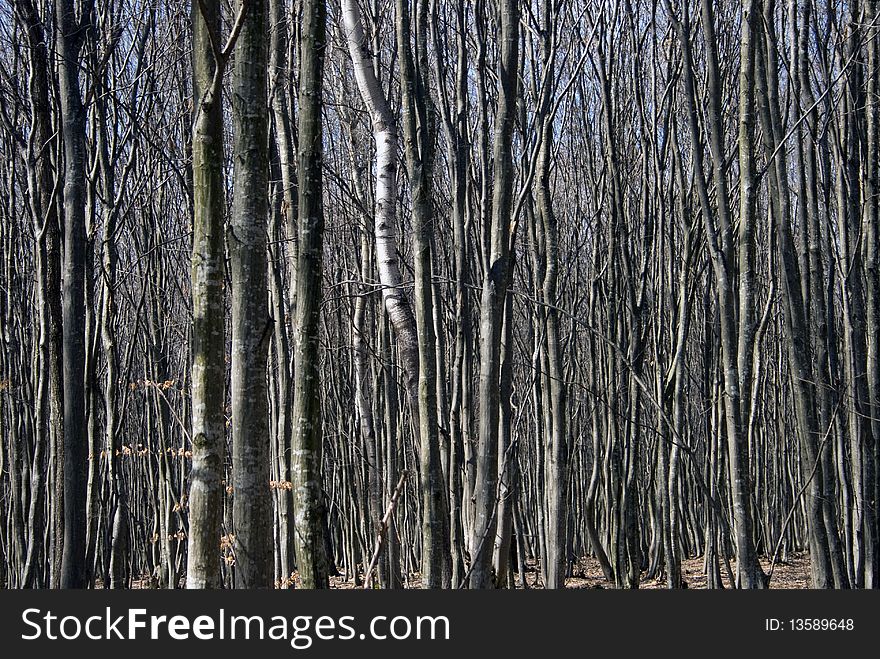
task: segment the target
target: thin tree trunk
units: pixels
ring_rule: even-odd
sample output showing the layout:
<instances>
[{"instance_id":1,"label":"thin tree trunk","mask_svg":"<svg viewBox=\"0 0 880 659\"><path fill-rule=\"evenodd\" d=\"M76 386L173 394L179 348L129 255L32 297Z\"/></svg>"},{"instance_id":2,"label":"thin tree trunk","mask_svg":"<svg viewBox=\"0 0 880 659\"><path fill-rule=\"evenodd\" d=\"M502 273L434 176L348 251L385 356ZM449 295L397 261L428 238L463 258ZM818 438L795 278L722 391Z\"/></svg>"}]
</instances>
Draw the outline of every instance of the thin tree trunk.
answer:
<instances>
[{"instance_id":1,"label":"thin tree trunk","mask_svg":"<svg viewBox=\"0 0 880 659\"><path fill-rule=\"evenodd\" d=\"M187 588L219 588L221 584L219 547L223 514L222 480L224 476L225 418L225 307L224 294L225 264L223 228L225 209L223 162L223 119L220 87L225 63L212 45L219 42L221 15L219 0L193 0L191 10L193 30L193 91L195 102L192 145L193 193L193 246L191 271L193 315L192 340L192 470L189 503L189 538L187 556Z\"/></svg>"},{"instance_id":2,"label":"thin tree trunk","mask_svg":"<svg viewBox=\"0 0 880 659\"><path fill-rule=\"evenodd\" d=\"M62 308L63 322L64 436L64 537L60 584L62 588L81 588L85 586L86 568L86 485L88 465L85 407L85 389L82 367L86 358L85 309L86 244L85 191L86 169L86 114L81 95L79 75L80 55L87 28L91 23L92 2L83 2L78 16L73 0L60 0L55 6L58 26L59 80L64 158L64 251Z\"/></svg>"},{"instance_id":3,"label":"thin tree trunk","mask_svg":"<svg viewBox=\"0 0 880 659\"><path fill-rule=\"evenodd\" d=\"M487 266L483 283L480 313L480 365L477 475L474 496L475 518L470 542L471 562L470 588L490 588L493 584L491 565L493 540L497 526L496 509L498 470L499 379L503 310L510 278L509 259L513 172L511 144L516 113L519 61L519 4L512 0L502 0L499 4L499 42L500 52L498 98L495 118L494 173L491 226L489 230L489 250L485 255Z\"/></svg>"},{"instance_id":4,"label":"thin tree trunk","mask_svg":"<svg viewBox=\"0 0 880 659\"><path fill-rule=\"evenodd\" d=\"M299 249L297 268L297 301L294 318L295 336L295 380L293 410L293 432L291 465L295 518L295 547L301 588L329 588L329 559L326 548L325 527L326 512L321 473L323 438L320 401L319 342L319 320L322 286L324 213L322 175L323 133L321 116L324 60L326 41L326 9L324 0L304 0L300 50L301 56L299 91L299 187L298 191Z\"/></svg>"},{"instance_id":5,"label":"thin tree trunk","mask_svg":"<svg viewBox=\"0 0 880 659\"><path fill-rule=\"evenodd\" d=\"M428 110L427 0L416 1L415 58L411 43L412 30L408 0L397 0L397 38L400 55L405 153L413 202L412 208L415 285L415 317L418 340L418 406L422 503L422 579L424 588L450 587L451 565L449 546L449 524L445 481L442 469L437 406L436 339L434 326L431 235L435 231L430 182L432 177L434 141Z\"/></svg>"}]
</instances>

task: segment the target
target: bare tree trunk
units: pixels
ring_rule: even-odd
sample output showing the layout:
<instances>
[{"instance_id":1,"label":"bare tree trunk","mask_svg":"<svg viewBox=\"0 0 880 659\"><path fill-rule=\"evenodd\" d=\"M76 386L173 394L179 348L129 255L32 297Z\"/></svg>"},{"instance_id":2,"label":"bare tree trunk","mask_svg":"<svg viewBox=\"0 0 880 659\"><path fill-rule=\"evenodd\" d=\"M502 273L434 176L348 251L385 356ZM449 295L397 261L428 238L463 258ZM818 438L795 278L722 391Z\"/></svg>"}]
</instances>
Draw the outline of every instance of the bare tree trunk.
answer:
<instances>
[{"instance_id":1,"label":"bare tree trunk","mask_svg":"<svg viewBox=\"0 0 880 659\"><path fill-rule=\"evenodd\" d=\"M485 256L487 267L483 284L480 314L480 367L477 477L475 488L475 516L471 539L471 564L470 586L475 589L492 587L494 581L491 569L493 539L497 525L496 508L498 469L499 378L503 311L510 277L509 258L513 171L511 144L516 113L519 61L519 4L512 0L503 0L499 5L499 39L500 53L498 97L495 119L494 168L494 183L489 251Z\"/></svg>"},{"instance_id":2,"label":"bare tree trunk","mask_svg":"<svg viewBox=\"0 0 880 659\"><path fill-rule=\"evenodd\" d=\"M827 280L822 255L823 232L820 225L818 165L816 155L818 136L818 116L810 78L809 44L811 27L811 1L803 1L799 20L792 25L797 35L796 52L795 98L803 108L810 108L796 148L796 168L804 174L799 179L799 219L806 234L809 290L806 297L809 301L809 322L815 371L819 429L823 431L835 424L836 410L832 409L833 387L829 364L831 354L826 293ZM835 490L836 472L832 463L833 447L829 446L821 451L823 486L823 517L825 529L828 535L835 583L839 588L849 588L850 580L845 565L843 544L839 534L836 507L837 494ZM843 515L847 515L848 495L844 494L840 498L843 502Z\"/></svg>"},{"instance_id":3,"label":"bare tree trunk","mask_svg":"<svg viewBox=\"0 0 880 659\"><path fill-rule=\"evenodd\" d=\"M294 318L295 336L295 375L292 452L291 465L295 519L295 547L301 588L329 588L329 569L325 533L325 508L321 471L323 436L320 401L319 344L319 319L322 294L322 279L324 218L322 177L323 133L321 120L324 58L326 43L326 9L324 0L304 0L300 50L301 54L299 89L299 251L297 269L297 301Z\"/></svg>"},{"instance_id":4,"label":"bare tree trunk","mask_svg":"<svg viewBox=\"0 0 880 659\"><path fill-rule=\"evenodd\" d=\"M766 48L757 51L758 70L755 83L765 147L769 163L769 198L777 229L784 304L784 314L797 423L804 454L802 468L805 479L809 479L808 511L812 581L814 588L830 588L833 584L829 545L823 517L822 486L823 473L819 468L819 437L823 434L817 424L815 401L813 389L814 375L810 358L810 344L800 268L797 258L790 223L790 204L788 184L788 169L784 147L773 153L777 144L783 140L778 94L776 46L773 42L772 31L765 34ZM773 0L765 0L765 30L773 21Z\"/></svg>"},{"instance_id":5,"label":"bare tree trunk","mask_svg":"<svg viewBox=\"0 0 880 659\"><path fill-rule=\"evenodd\" d=\"M512 409L510 401L513 388L513 309L512 300L509 296L504 311L502 334L500 380L500 395L502 400L499 413L498 471L499 475L499 488L496 514L498 519L493 551L493 568L496 580L495 584L496 588L506 588L514 586L509 579L513 519L515 500L518 495L518 484L517 444L512 432Z\"/></svg>"},{"instance_id":6,"label":"bare tree trunk","mask_svg":"<svg viewBox=\"0 0 880 659\"><path fill-rule=\"evenodd\" d=\"M433 165L434 136L428 109L427 0L418 0L415 36L415 58L411 43L411 23L408 0L397 0L397 35L400 57L405 148L413 205L412 209L415 282L415 312L419 357L419 387L418 396L422 506L422 578L424 588L449 587L451 578L448 508L446 498L446 486L442 468L437 407L436 338L434 327L431 236L435 229L433 215L431 182Z\"/></svg>"},{"instance_id":7,"label":"bare tree trunk","mask_svg":"<svg viewBox=\"0 0 880 659\"><path fill-rule=\"evenodd\" d=\"M355 379L355 401L365 456L367 476L367 491L366 495L374 534L378 533L383 518L382 501L382 483L373 410L368 393L368 350L366 338L367 307L369 299L369 294L364 285L356 298L352 326ZM361 237L361 281L366 281L371 268L370 247L366 232ZM388 578L385 559L385 542L376 548L377 560L377 575L382 588L388 588Z\"/></svg>"},{"instance_id":8,"label":"bare tree trunk","mask_svg":"<svg viewBox=\"0 0 880 659\"><path fill-rule=\"evenodd\" d=\"M454 192L453 211L453 239L456 286L455 297L455 334L452 364L452 390L449 414L449 433L448 482L450 517L450 540L452 548L452 585L460 584L464 571L463 551L465 542L462 514L462 474L464 467L464 430L469 427L469 405L471 385L469 376L473 342L471 320L470 296L467 286L469 279L467 232L469 221L467 214L468 156L470 150L468 140L467 100L468 68L466 41L466 8L459 5L456 16L457 27L454 110L441 94L440 102L450 150L454 153L450 166ZM437 79L442 79L443 57L436 57ZM434 43L440 42L436 17L433 15Z\"/></svg>"},{"instance_id":9,"label":"bare tree trunk","mask_svg":"<svg viewBox=\"0 0 880 659\"><path fill-rule=\"evenodd\" d=\"M268 410L267 361L272 322L268 315L267 264L268 167L267 46L268 6L266 0L238 0L237 9L246 13L236 48L232 92L235 135L233 153L235 169L231 225L227 237L230 259L232 290L232 337L231 370L234 548L235 556L234 583L237 588L271 588L273 583L272 520Z\"/></svg>"},{"instance_id":10,"label":"bare tree trunk","mask_svg":"<svg viewBox=\"0 0 880 659\"><path fill-rule=\"evenodd\" d=\"M864 161L864 219L863 242L866 284L867 374L869 398L867 407L871 420L871 441L866 448L865 462L868 469L866 481L866 536L869 545L865 572L865 588L880 588L880 200L880 134L880 72L880 36L876 24L880 14L876 0L865 0L865 22L867 26L867 90L865 98L866 150Z\"/></svg>"},{"instance_id":11,"label":"bare tree trunk","mask_svg":"<svg viewBox=\"0 0 880 659\"><path fill-rule=\"evenodd\" d=\"M86 141L85 128L86 115L81 96L79 76L80 55L86 32L91 23L92 2L82 3L78 17L73 0L61 0L55 6L58 25L59 80L64 158L64 252L62 309L63 319L64 441L64 540L60 584L62 588L81 588L85 586L86 522L85 507L88 458L85 431L85 392L82 366L85 362L85 303L86 251L85 220Z\"/></svg>"},{"instance_id":12,"label":"bare tree trunk","mask_svg":"<svg viewBox=\"0 0 880 659\"><path fill-rule=\"evenodd\" d=\"M193 315L192 342L192 436L193 452L189 507L189 539L187 557L187 588L220 588L220 533L223 510L221 483L224 473L223 459L225 440L225 311L224 290L225 264L223 228L225 209L223 165L223 123L221 85L225 61L217 50L220 37L221 13L219 0L193 0L191 11L193 30L193 69L194 119L192 146L193 157L193 246L191 271Z\"/></svg>"},{"instance_id":13,"label":"bare tree trunk","mask_svg":"<svg viewBox=\"0 0 880 659\"><path fill-rule=\"evenodd\" d=\"M739 252L740 292L736 294L733 278L734 272L733 228L731 224L721 121L722 92L719 75L713 11L710 0L702 0L702 21L707 52L709 140L714 175L718 222L716 226L703 167L703 156L700 147L694 149L697 184L715 277L720 321L724 383L725 423L732 494L739 586L746 588L763 587L764 579L757 557L752 531L748 447L743 431L743 400L748 400L741 387L751 381L743 376L750 370L754 327L751 310L753 302L754 216L754 166L751 144L752 113L750 95L754 70L754 52L753 33L757 12L751 3L744 5L741 37L739 154L741 163L740 200L741 207ZM684 74L691 138L696 145L701 144L696 106L697 102L689 30L686 23L674 18L685 59ZM736 303L745 314L737 321Z\"/></svg>"},{"instance_id":14,"label":"bare tree trunk","mask_svg":"<svg viewBox=\"0 0 880 659\"><path fill-rule=\"evenodd\" d=\"M37 289L39 312L40 364L37 423L37 433L33 458L30 509L28 513L28 552L23 581L24 587L36 587L41 584L57 587L60 567L54 560L55 555L60 560L61 552L43 544L45 487L62 482L47 476L63 464L63 383L61 370L62 352L61 256L59 216L54 193L55 184L50 155L53 136L51 115L49 58L44 27L32 0L23 0L16 4L17 15L26 30L30 52L30 74L31 132L28 138L27 155L32 219L37 240ZM63 538L61 519L63 492L55 491L49 499L49 543ZM40 581L38 572L45 551L50 573ZM54 449L55 461L51 460Z\"/></svg>"},{"instance_id":15,"label":"bare tree trunk","mask_svg":"<svg viewBox=\"0 0 880 659\"><path fill-rule=\"evenodd\" d=\"M419 385L419 355L418 336L414 314L403 289L403 280L398 261L398 225L396 212L397 196L397 158L398 136L394 118L369 56L360 10L355 0L343 0L342 6L345 35L359 92L370 116L376 148L375 216L374 227L378 269L385 308L394 330L398 349L405 372L407 395L410 403L414 429L418 435L420 426L418 397Z\"/></svg>"},{"instance_id":16,"label":"bare tree trunk","mask_svg":"<svg viewBox=\"0 0 880 659\"><path fill-rule=\"evenodd\" d=\"M292 318L295 309L296 267L298 258L297 211L296 154L291 125L288 87L291 81L286 47L293 40L288 28L288 18L283 0L269 0L270 23L269 70L271 107L281 189L280 200L276 207L277 219L271 233L273 242L271 272L276 353L278 376L276 452L277 473L280 484L275 493L278 508L279 576L282 588L287 586L293 570L293 534L289 531L292 518L292 499L289 487L290 468L291 414L293 367L287 318ZM282 286L283 272L287 275L287 286Z\"/></svg>"}]
</instances>

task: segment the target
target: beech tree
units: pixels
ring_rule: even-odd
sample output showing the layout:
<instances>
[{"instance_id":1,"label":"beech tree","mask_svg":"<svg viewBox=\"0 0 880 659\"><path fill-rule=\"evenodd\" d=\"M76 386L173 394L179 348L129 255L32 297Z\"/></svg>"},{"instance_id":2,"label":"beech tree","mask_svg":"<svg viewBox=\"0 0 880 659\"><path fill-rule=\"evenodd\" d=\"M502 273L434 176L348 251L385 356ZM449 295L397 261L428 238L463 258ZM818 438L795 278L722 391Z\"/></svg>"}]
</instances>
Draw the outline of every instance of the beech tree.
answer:
<instances>
[{"instance_id":1,"label":"beech tree","mask_svg":"<svg viewBox=\"0 0 880 659\"><path fill-rule=\"evenodd\" d=\"M87 465L87 443L85 435L85 384L81 368L86 356L85 297L87 251L86 242L86 110L83 104L79 75L82 48L91 20L93 3L86 1L78 6L71 0L55 4L58 27L59 87L64 165L63 210L64 241L62 307L62 375L64 383L63 475L64 526L60 584L61 588L81 588L85 586L86 518L85 502Z\"/></svg>"},{"instance_id":2,"label":"beech tree","mask_svg":"<svg viewBox=\"0 0 880 659\"><path fill-rule=\"evenodd\" d=\"M302 62L299 85L299 133L298 192L299 248L297 265L295 323L295 381L293 412L292 463L291 467L295 517L294 540L301 586L305 588L329 588L329 570L325 547L324 524L325 507L321 481L323 430L319 395L320 377L318 368L319 348L319 323L323 254L324 211L322 196L323 135L321 113L324 57L326 45L326 10L323 0L306 0L303 4L303 16L301 50Z\"/></svg>"},{"instance_id":3,"label":"beech tree","mask_svg":"<svg viewBox=\"0 0 880 659\"><path fill-rule=\"evenodd\" d=\"M192 469L190 495L190 527L187 560L187 588L216 588L220 586L220 554L216 551L221 529L222 507L223 450L225 442L225 363L226 347L224 283L225 271L224 237L225 199L223 168L224 130L221 87L231 44L222 45L220 2L199 0L192 3L191 13L193 30L193 94L192 179L193 201L192 302Z\"/></svg>"}]
</instances>

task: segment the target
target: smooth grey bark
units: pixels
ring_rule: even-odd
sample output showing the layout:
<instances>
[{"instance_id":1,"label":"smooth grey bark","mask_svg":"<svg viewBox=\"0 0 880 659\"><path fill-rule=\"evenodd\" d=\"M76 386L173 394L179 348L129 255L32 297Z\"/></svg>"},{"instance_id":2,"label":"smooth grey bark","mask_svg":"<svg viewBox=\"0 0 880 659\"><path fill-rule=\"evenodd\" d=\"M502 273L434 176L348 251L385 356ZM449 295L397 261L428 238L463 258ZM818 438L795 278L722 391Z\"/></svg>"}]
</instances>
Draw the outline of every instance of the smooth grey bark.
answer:
<instances>
[{"instance_id":1,"label":"smooth grey bark","mask_svg":"<svg viewBox=\"0 0 880 659\"><path fill-rule=\"evenodd\" d=\"M552 117L546 117L543 128L544 133L539 153L536 200L538 220L542 223L545 265L543 281L541 285L546 317L546 343L549 386L544 401L550 407L545 466L547 555L545 559L545 588L564 588L567 546L566 531L568 512L568 447L566 378L563 367L558 306L560 301L557 290L559 265L558 227L551 196L550 165L552 142Z\"/></svg>"},{"instance_id":2,"label":"smooth grey bark","mask_svg":"<svg viewBox=\"0 0 880 659\"><path fill-rule=\"evenodd\" d=\"M324 0L304 0L300 38L299 121L299 186L298 190L299 246L297 269L297 302L294 316L295 350L295 371L291 465L294 503L295 549L301 588L329 588L329 571L325 532L325 508L321 474L323 434L320 403L319 340L319 321L322 287L324 212L322 193L323 132L321 120L324 59L326 44L326 9Z\"/></svg>"},{"instance_id":3,"label":"smooth grey bark","mask_svg":"<svg viewBox=\"0 0 880 659\"><path fill-rule=\"evenodd\" d=\"M296 35L288 28L288 18L285 14L285 0L269 0L269 24L268 28L270 32L269 63L271 110L274 122L273 128L278 154L281 177L284 222L284 230L289 242L290 252L288 260L288 284L291 289L295 289L298 238L296 227L297 206L296 146L294 140L288 87L291 82L289 69L291 65L286 49ZM290 300L289 307L291 314L295 306L295 297ZM289 292L292 297L295 290Z\"/></svg>"},{"instance_id":4,"label":"smooth grey bark","mask_svg":"<svg viewBox=\"0 0 880 659\"><path fill-rule=\"evenodd\" d=\"M517 441L512 432L513 412L510 402L513 392L513 306L509 297L503 313L500 380L500 395L502 399L499 414L498 470L499 478L499 489L497 507L497 526L494 540L492 565L496 579L495 584L496 588L507 588L513 586L509 577L514 508L519 486L519 475L517 449Z\"/></svg>"},{"instance_id":5,"label":"smooth grey bark","mask_svg":"<svg viewBox=\"0 0 880 659\"><path fill-rule=\"evenodd\" d=\"M499 384L503 311L509 282L509 250L512 201L513 165L511 142L516 113L519 61L519 4L512 0L502 0L498 6L499 39L498 99L495 118L494 173L491 226L489 230L488 251L485 255L487 265L483 283L480 312L480 359L478 439L473 530L470 541L471 565L470 584L471 588L490 588L494 582L491 566L493 540L497 526L496 511L498 463Z\"/></svg>"},{"instance_id":6,"label":"smooth grey bark","mask_svg":"<svg viewBox=\"0 0 880 659\"><path fill-rule=\"evenodd\" d=\"M364 225L360 232L359 277L360 285L355 299L352 320L352 336L353 366L355 382L355 403L365 463L365 495L366 505L373 533L378 535L385 512L383 508L383 482L381 441L376 429L377 424L373 403L379 399L379 383L369 375L369 338L368 325L373 307L370 280L374 271L371 240L373 217L366 210L368 205L362 169L356 158L350 117L346 117L345 125L350 143L350 162L353 188L359 205L363 209L362 220ZM379 586L383 588L389 588L389 579L387 543L383 542L376 549L376 570Z\"/></svg>"},{"instance_id":7,"label":"smooth grey bark","mask_svg":"<svg viewBox=\"0 0 880 659\"><path fill-rule=\"evenodd\" d=\"M692 287L689 283L693 258L694 221L691 220L685 234L678 280L677 320L674 345L670 362L663 381L662 398L672 421L672 428L667 428L669 440L659 447L660 461L666 475L666 482L662 484L661 501L663 508L663 548L667 585L669 589L681 588L683 584L681 561L683 552L680 537L681 522L677 500L684 434L684 417L685 405L684 394L686 354L686 341L690 328ZM675 206L678 215L682 218L690 216L686 201L687 189L678 137L677 127L673 127L672 159L677 190Z\"/></svg>"},{"instance_id":8,"label":"smooth grey bark","mask_svg":"<svg viewBox=\"0 0 880 659\"><path fill-rule=\"evenodd\" d=\"M822 256L823 230L820 225L819 199L821 192L818 175L817 149L818 141L818 117L810 74L809 43L811 27L811 2L803 1L799 18L793 25L797 37L794 94L801 107L810 109L803 124L796 151L796 168L803 173L799 178L799 217L806 234L809 289L805 299L809 300L809 324L813 344L812 349L815 370L819 428L828 428L834 423L838 412L833 409L834 387L830 367L832 356L831 344L834 333L828 323L828 304L826 292L829 282ZM845 545L839 534L836 507L835 480L839 481L842 512L846 518L849 498L846 481L837 479L837 472L833 464L833 446L822 453L823 493L823 519L829 539L835 582L840 588L849 588L850 579L844 559ZM839 424L836 424L836 435L840 432Z\"/></svg>"},{"instance_id":9,"label":"smooth grey bark","mask_svg":"<svg viewBox=\"0 0 880 659\"><path fill-rule=\"evenodd\" d=\"M85 417L85 388L82 367L86 359L85 310L86 232L85 201L86 159L86 113L81 94L79 77L80 57L87 30L91 23L92 2L81 3L79 15L72 0L59 0L55 6L58 29L58 79L61 108L64 161L64 241L62 307L63 327L64 437L64 534L60 586L64 588L83 588L86 582L86 483L88 463Z\"/></svg>"},{"instance_id":10,"label":"smooth grey bark","mask_svg":"<svg viewBox=\"0 0 880 659\"><path fill-rule=\"evenodd\" d=\"M449 162L454 195L453 204L453 238L455 285L455 330L452 366L451 401L449 407L449 454L446 460L449 498L450 540L453 554L451 582L456 585L461 582L464 571L464 557L465 535L462 519L462 474L464 467L464 438L470 425L469 403L471 392L469 373L473 350L472 322L468 286L470 276L469 269L467 235L470 219L467 206L468 164L470 149L468 137L468 65L466 41L466 8L459 6L456 15L456 63L454 73L454 108L443 93L439 95L438 101L449 148L454 155ZM433 40L435 44L441 43L435 6L432 19ZM435 59L436 74L438 81L444 78L445 63L443 56Z\"/></svg>"},{"instance_id":11,"label":"smooth grey bark","mask_svg":"<svg viewBox=\"0 0 880 659\"><path fill-rule=\"evenodd\" d=\"M880 588L880 200L880 133L880 72L880 42L876 22L880 15L876 0L866 0L864 5L867 36L867 57L865 107L865 137L864 176L863 245L865 270L866 326L867 353L866 358L867 382L869 397L867 407L871 420L871 440L866 447L866 535L869 554L865 571L865 588Z\"/></svg>"},{"instance_id":12,"label":"smooth grey bark","mask_svg":"<svg viewBox=\"0 0 880 659\"><path fill-rule=\"evenodd\" d=\"M740 206L738 240L735 262L733 258L733 246L728 244L727 272L722 275L716 265L722 328L722 350L724 357L726 403L726 425L731 493L734 510L734 528L737 557L737 577L739 586L745 588L760 588L764 586L764 575L758 562L754 543L748 444L744 431L750 398L752 355L754 348L755 247L756 191L753 145L754 111L755 32L760 13L753 1L742 4L742 27L740 41L738 154L740 171ZM710 139L716 187L719 197L719 230L723 250L727 235L733 236L730 219L725 217L727 198L724 182L721 116L721 92L716 73L710 75L709 103L712 107L710 123ZM709 57L710 69L717 67L712 11L707 0L703 0L702 20L707 41L712 44ZM731 280L734 261L739 269L738 291L734 292ZM734 298L738 298L738 314L733 310Z\"/></svg>"},{"instance_id":13,"label":"smooth grey bark","mask_svg":"<svg viewBox=\"0 0 880 659\"><path fill-rule=\"evenodd\" d=\"M234 139L233 160L235 169L231 223L227 234L232 295L232 324L231 375L234 551L235 555L234 583L236 588L270 588L273 584L272 502L270 488L270 448L267 373L268 348L274 324L268 314L267 247L268 189L268 100L267 77L268 54L266 34L268 26L268 4L266 0L238 0L237 11L245 11L241 32L236 43L232 91Z\"/></svg>"},{"instance_id":14,"label":"smooth grey bark","mask_svg":"<svg viewBox=\"0 0 880 659\"><path fill-rule=\"evenodd\" d=\"M121 453L117 439L119 422L117 413L118 361L115 328L117 309L115 294L117 275L117 256L115 243L118 224L115 171L110 160L107 129L106 108L102 100L97 99L95 113L98 125L97 149L104 201L104 233L101 249L102 280L100 324L101 346L106 366L104 400L104 434L103 443L108 457L107 462L109 486L109 502L108 522L111 540L110 557L110 588L121 588L125 586L126 553L128 537L128 511L120 481ZM94 469L99 462L94 451L90 456L90 468Z\"/></svg>"},{"instance_id":15,"label":"smooth grey bark","mask_svg":"<svg viewBox=\"0 0 880 659\"><path fill-rule=\"evenodd\" d=\"M357 296L352 322L352 347L354 355L355 401L366 463L366 495L372 526L374 532L382 526L383 513L382 506L382 482L373 410L369 393L367 329L366 325L369 299L369 294L364 286ZM370 247L366 232L361 235L360 257L361 281L365 281L371 269ZM381 587L387 588L388 584L386 565L384 558L384 542L376 546L377 576Z\"/></svg>"},{"instance_id":16,"label":"smooth grey bark","mask_svg":"<svg viewBox=\"0 0 880 659\"><path fill-rule=\"evenodd\" d=\"M433 164L434 138L428 106L427 0L420 0L416 3L415 56L411 42L412 34L409 0L397 0L397 37L400 61L403 110L404 143L412 199L412 210L415 292L415 316L418 345L418 407L422 502L422 578L424 588L449 587L451 582L450 540L446 487L441 461L437 400L437 365L433 302L431 235L435 229L432 205L431 181Z\"/></svg>"},{"instance_id":17,"label":"smooth grey bark","mask_svg":"<svg viewBox=\"0 0 880 659\"><path fill-rule=\"evenodd\" d=\"M191 17L193 32L193 78L194 116L192 141L193 221L191 288L193 311L192 342L192 407L191 432L193 451L189 506L189 538L187 556L187 589L220 588L220 535L223 499L221 485L224 474L223 461L225 438L225 304L224 293L225 263L223 227L225 212L224 176L222 167L224 150L221 87L225 57L219 50L221 23L220 0L192 0Z\"/></svg>"},{"instance_id":18,"label":"smooth grey bark","mask_svg":"<svg viewBox=\"0 0 880 659\"><path fill-rule=\"evenodd\" d=\"M782 282L784 319L793 389L796 418L804 455L802 466L804 477L809 482L807 503L812 582L814 588L826 588L834 585L829 542L823 518L823 477L828 477L819 468L821 464L819 439L824 433L818 425L814 388L814 373L811 360L808 321L803 295L804 287L791 229L787 158L784 149L774 149L783 139L778 93L778 80L776 52L771 33L765 32L764 37L765 48L758 48L756 81L757 99L765 148L769 162L769 199L778 235L779 263ZM765 31L767 22L773 20L773 0L765 0Z\"/></svg>"},{"instance_id":19,"label":"smooth grey bark","mask_svg":"<svg viewBox=\"0 0 880 659\"><path fill-rule=\"evenodd\" d=\"M866 346L865 264L860 243L863 221L860 204L863 183L860 176L860 163L863 151L860 120L856 114L864 102L862 68L858 62L861 52L861 3L855 2L849 5L847 25L839 47L834 50L835 65L841 67L843 78L840 114L834 117L832 146L834 150L833 197L837 207L836 217L835 256L838 273L837 286L842 318L841 328L842 348L840 359L844 385L847 454L841 460L849 459L852 502L847 526L850 546L848 559L852 587L863 588L872 569L873 557L871 526L866 512L874 461L867 451L872 441L871 420L866 416L869 397ZM835 19L834 12L843 10L834 8L829 16Z\"/></svg>"},{"instance_id":20,"label":"smooth grey bark","mask_svg":"<svg viewBox=\"0 0 880 659\"><path fill-rule=\"evenodd\" d=\"M290 84L290 63L287 54L288 45L293 41L284 0L269 0L270 26L269 66L272 127L280 176L272 176L279 179L281 187L280 202L276 206L276 225L271 233L274 244L270 263L277 366L278 374L276 453L276 465L278 480L282 485L274 490L278 512L279 557L279 577L282 587L289 585L293 568L292 499L288 485L290 481L291 402L292 398L293 363L290 337L287 320L293 317L295 306L297 249L297 213L296 152L293 139L288 88Z\"/></svg>"},{"instance_id":21,"label":"smooth grey bark","mask_svg":"<svg viewBox=\"0 0 880 659\"><path fill-rule=\"evenodd\" d=\"M399 407L397 370L393 358L390 321L386 314L379 319L379 345L384 364L381 370L381 385L383 392L382 416L384 433L384 489L386 502L393 496L392 479L399 472L400 464L401 443L398 438L398 430L399 424L397 418ZM386 545L388 572L388 589L398 589L403 587L401 570L402 548L399 538L400 526L392 516L391 522L393 531L388 534ZM376 377L378 386L380 378Z\"/></svg>"},{"instance_id":22,"label":"smooth grey bark","mask_svg":"<svg viewBox=\"0 0 880 659\"><path fill-rule=\"evenodd\" d=\"M120 358L116 337L118 332L117 277L118 253L117 242L124 217L121 210L123 198L139 154L137 134L140 99L140 76L144 68L144 53L152 28L155 12L151 10L145 15L145 20L136 37L134 50L137 58L130 98L130 111L134 123L121 141L112 134L110 113L114 108L108 102L111 84L107 71L94 64L99 73L94 82L95 89L94 118L96 138L96 168L99 173L103 221L103 233L100 250L102 285L100 317L98 321L105 367L103 446L107 453L107 481L103 498L107 509L104 532L110 539L110 552L104 551L105 581L112 588L125 588L128 584L130 517L127 492L122 481L123 455L120 438L121 418L124 411L124 402L119 394ZM119 44L118 32L111 32L105 36L104 53L112 53ZM90 456L90 477L97 471L96 467L101 462L94 451ZM120 172L117 171L119 155L126 144L129 150ZM129 344L125 364L130 364L133 346ZM90 54L93 62L97 59L97 49L93 47ZM88 557L90 569L93 544L90 540ZM98 527L96 520L89 525L90 529ZM108 21L109 17L106 12L102 19ZM96 410L92 410L93 419L97 417Z\"/></svg>"},{"instance_id":23,"label":"smooth grey bark","mask_svg":"<svg viewBox=\"0 0 880 659\"><path fill-rule=\"evenodd\" d=\"M749 399L743 390L743 384L752 384L742 376L750 369L754 326L751 310L753 290L754 227L754 182L749 173L754 167L750 144L752 119L750 96L754 65L754 45L752 36L757 14L751 2L744 5L740 44L741 58L739 81L740 94L739 121L739 159L746 167L745 175L741 175L740 206L747 216L740 219L738 255L734 249L721 120L722 92L719 73L713 9L710 0L701 0L701 18L706 45L709 142L717 203L717 223L703 167L703 155L700 147L693 149L699 197L715 279L719 312L722 366L724 381L725 427L733 508L739 586L746 588L763 588L764 578L758 561L752 533L753 525L750 498L751 486L748 471L748 447L743 433L744 401ZM687 17L678 18L667 1L685 59L683 73L691 139L697 146L702 143L698 118L693 58ZM734 281L735 263L740 273L738 293ZM738 320L737 307L746 313Z\"/></svg>"},{"instance_id":24,"label":"smooth grey bark","mask_svg":"<svg viewBox=\"0 0 880 659\"><path fill-rule=\"evenodd\" d=\"M16 15L26 30L30 55L28 88L31 107L31 127L27 145L28 183L30 194L30 210L37 242L37 262L36 271L39 314L39 351L40 367L35 446L31 471L31 497L28 519L27 557L24 568L23 586L37 587L39 565L45 552L49 569L48 582L53 588L59 585L61 550L51 545L64 537L61 519L63 491L55 490L50 498L48 519L44 521L44 486L60 486L63 482L57 475L63 462L62 308L61 301L61 246L58 211L54 196L55 181L50 154L50 144L54 140L51 114L49 57L44 26L32 0L22 0L15 5ZM44 522L49 524L48 544L43 541ZM43 461L54 454L56 459L45 465ZM50 478L51 471L56 471L56 478Z\"/></svg>"}]
</instances>

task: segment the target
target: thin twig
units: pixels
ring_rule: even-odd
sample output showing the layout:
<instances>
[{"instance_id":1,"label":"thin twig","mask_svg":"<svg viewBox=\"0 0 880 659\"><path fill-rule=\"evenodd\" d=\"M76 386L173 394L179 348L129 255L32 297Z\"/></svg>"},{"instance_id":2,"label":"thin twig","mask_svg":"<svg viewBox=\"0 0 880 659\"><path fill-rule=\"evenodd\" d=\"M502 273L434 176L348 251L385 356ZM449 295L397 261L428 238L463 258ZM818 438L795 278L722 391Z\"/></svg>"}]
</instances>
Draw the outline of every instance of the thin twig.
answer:
<instances>
[{"instance_id":1,"label":"thin twig","mask_svg":"<svg viewBox=\"0 0 880 659\"><path fill-rule=\"evenodd\" d=\"M383 543L393 514L399 497L402 492L406 480L409 475L409 471L405 470L402 473L393 493L387 509L381 521L378 531L371 560L364 578L364 584L363 588L366 590L370 589L371 583L371 576L377 564Z\"/></svg>"}]
</instances>

